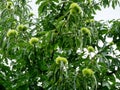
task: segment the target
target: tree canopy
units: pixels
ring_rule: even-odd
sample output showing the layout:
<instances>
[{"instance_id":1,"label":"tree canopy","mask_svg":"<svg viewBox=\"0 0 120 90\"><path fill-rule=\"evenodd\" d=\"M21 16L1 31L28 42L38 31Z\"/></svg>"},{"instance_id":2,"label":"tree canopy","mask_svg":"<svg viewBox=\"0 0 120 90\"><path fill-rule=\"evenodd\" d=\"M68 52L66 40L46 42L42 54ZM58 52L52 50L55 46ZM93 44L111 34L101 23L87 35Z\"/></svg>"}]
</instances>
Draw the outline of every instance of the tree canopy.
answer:
<instances>
[{"instance_id":1,"label":"tree canopy","mask_svg":"<svg viewBox=\"0 0 120 90\"><path fill-rule=\"evenodd\" d=\"M120 41L120 20L111 20L106 22L102 21L95 21L94 16L97 10L101 10L101 7L108 7L112 6L114 8L120 4L119 0L36 0L36 4L39 5L38 12L38 17L35 17L29 4L30 0L0 0L0 61L0 89L3 90L64 90L119 90L120 88ZM110 38L113 40L109 41L106 39Z\"/></svg>"}]
</instances>

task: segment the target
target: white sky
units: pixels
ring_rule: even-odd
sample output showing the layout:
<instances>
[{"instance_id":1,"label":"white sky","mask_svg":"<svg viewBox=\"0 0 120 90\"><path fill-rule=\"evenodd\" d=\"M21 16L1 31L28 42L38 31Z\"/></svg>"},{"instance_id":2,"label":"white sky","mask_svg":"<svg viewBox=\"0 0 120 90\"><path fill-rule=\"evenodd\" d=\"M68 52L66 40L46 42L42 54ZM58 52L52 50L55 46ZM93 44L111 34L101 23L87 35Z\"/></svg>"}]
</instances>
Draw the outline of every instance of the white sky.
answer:
<instances>
[{"instance_id":1,"label":"white sky","mask_svg":"<svg viewBox=\"0 0 120 90\"><path fill-rule=\"evenodd\" d=\"M117 6L114 10L112 7L106 8L102 8L102 10L101 11L97 11L97 14L95 16L95 20L106 20L104 21L109 20L116 19L120 19L120 6Z\"/></svg>"},{"instance_id":2,"label":"white sky","mask_svg":"<svg viewBox=\"0 0 120 90\"><path fill-rule=\"evenodd\" d=\"M95 20L99 21L100 20L106 20L104 21L109 20L116 19L120 19L120 6L117 6L114 10L112 7L106 8L102 8L102 10L101 11L97 11L96 15L95 16ZM30 4L33 9L33 14L34 12L37 17L37 12L38 8L37 10L38 7L35 3L35 1L32 1Z\"/></svg>"}]
</instances>

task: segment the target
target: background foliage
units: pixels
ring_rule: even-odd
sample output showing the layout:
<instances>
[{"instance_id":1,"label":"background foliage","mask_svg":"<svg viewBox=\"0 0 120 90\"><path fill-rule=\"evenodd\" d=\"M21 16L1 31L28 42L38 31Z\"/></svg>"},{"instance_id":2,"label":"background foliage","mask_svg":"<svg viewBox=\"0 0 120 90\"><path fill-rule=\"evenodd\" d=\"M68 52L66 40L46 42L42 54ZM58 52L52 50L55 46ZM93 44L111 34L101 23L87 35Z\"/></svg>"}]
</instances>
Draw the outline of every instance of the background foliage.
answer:
<instances>
[{"instance_id":1,"label":"background foliage","mask_svg":"<svg viewBox=\"0 0 120 90\"><path fill-rule=\"evenodd\" d=\"M31 12L31 8L28 0L0 0L0 61L0 89L3 90L17 90L15 89L22 90L56 90L120 90L120 82L117 81L120 79L120 57L119 53L120 45L119 41L120 37L120 20L112 20L107 22L99 21L94 21L94 15L96 11L101 9L101 6L106 7L112 6L114 9L116 5L120 4L119 0L99 0L99 3L95 0L37 0L35 3L39 5L38 12L39 17L37 19ZM73 2L78 4L81 9L81 12L76 12L73 14L70 13L71 9L70 6ZM64 63L57 64L56 59L58 56L66 58L68 60L68 64ZM83 71L86 68L91 70L95 73L90 77L88 72L87 77ZM10 29L17 31L18 35L16 34L7 35ZM32 46L29 40L33 37L36 37L40 41L33 41ZM23 29L17 28L21 24L25 28ZM113 38L113 41L109 42L106 39L109 38ZM88 29L87 33L81 30L84 28ZM87 47L91 46L92 50Z\"/></svg>"}]
</instances>

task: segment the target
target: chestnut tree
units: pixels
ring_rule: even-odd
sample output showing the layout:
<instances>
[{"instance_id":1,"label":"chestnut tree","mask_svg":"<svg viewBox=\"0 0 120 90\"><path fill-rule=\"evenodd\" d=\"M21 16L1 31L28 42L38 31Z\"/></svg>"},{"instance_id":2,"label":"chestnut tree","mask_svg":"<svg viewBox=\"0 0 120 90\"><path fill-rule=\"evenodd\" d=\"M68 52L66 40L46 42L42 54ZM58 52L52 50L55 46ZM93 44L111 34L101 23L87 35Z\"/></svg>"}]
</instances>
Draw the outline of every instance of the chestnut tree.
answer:
<instances>
[{"instance_id":1,"label":"chestnut tree","mask_svg":"<svg viewBox=\"0 0 120 90\"><path fill-rule=\"evenodd\" d=\"M120 20L96 21L94 18L97 10L101 10L101 7L108 7L112 6L114 8L120 4L119 0L36 0L36 4L39 6L38 11L38 18L32 12L31 6L29 4L30 0L0 0L0 89L3 90L64 90L120 90L120 50L119 52L120 46ZM108 41L109 37L113 40Z\"/></svg>"}]
</instances>

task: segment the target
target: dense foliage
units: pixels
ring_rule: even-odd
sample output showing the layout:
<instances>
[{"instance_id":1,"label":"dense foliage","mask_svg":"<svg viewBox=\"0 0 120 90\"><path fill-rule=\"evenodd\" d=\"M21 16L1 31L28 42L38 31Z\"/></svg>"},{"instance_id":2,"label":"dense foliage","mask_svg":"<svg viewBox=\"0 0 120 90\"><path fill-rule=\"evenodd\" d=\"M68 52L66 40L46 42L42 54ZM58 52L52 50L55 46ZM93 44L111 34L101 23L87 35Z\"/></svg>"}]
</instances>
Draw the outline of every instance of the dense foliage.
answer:
<instances>
[{"instance_id":1,"label":"dense foliage","mask_svg":"<svg viewBox=\"0 0 120 90\"><path fill-rule=\"evenodd\" d=\"M115 6L120 4L119 0L97 0L80 0L37 0L35 4L39 5L38 12L38 17L35 17L31 11L31 7L29 4L29 0L0 0L0 61L0 90L61 90L119 90L120 88L120 53L119 48L120 50L120 20L112 20L107 22L101 21L95 21L94 18L96 11L101 9L101 6L106 7L113 6L111 7L115 8ZM109 38L114 40L108 41Z\"/></svg>"}]
</instances>

